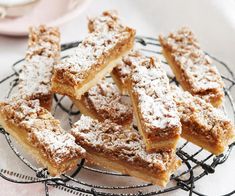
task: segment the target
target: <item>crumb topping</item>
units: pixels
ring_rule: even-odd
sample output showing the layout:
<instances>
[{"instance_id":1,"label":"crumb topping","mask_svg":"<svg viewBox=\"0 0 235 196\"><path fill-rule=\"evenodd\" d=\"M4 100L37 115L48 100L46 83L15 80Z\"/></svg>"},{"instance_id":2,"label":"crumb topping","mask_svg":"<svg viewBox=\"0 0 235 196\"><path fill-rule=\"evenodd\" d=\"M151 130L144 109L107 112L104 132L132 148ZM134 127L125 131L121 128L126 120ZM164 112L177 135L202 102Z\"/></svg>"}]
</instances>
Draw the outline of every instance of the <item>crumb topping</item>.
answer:
<instances>
[{"instance_id":1,"label":"crumb topping","mask_svg":"<svg viewBox=\"0 0 235 196\"><path fill-rule=\"evenodd\" d=\"M130 44L130 40L133 36L133 30L127 28L124 30L119 32L113 31L100 33L94 32L95 33L90 33L76 49L74 53L64 60L59 64L55 66L55 72L62 76L63 80L73 84L78 84L88 77L91 71L98 71L106 62L110 57L117 56L119 55L120 46L125 43L126 45Z\"/></svg>"},{"instance_id":2,"label":"crumb topping","mask_svg":"<svg viewBox=\"0 0 235 196\"><path fill-rule=\"evenodd\" d=\"M108 156L112 159L117 160L122 160L130 164L137 165L143 167L152 169L159 172L166 171L175 159L175 153L172 151L167 151L156 153L147 153L144 146L143 142L140 136L136 131L132 130L125 130L122 126L106 121L102 123L85 116L81 116L81 119L76 123L74 125L71 132L74 136L79 144L85 148L94 150L99 153L103 153Z\"/></svg>"},{"instance_id":3,"label":"crumb topping","mask_svg":"<svg viewBox=\"0 0 235 196\"><path fill-rule=\"evenodd\" d=\"M18 84L19 94L20 94L22 98L29 97L33 97L37 95L46 95L51 93L50 89L51 83L50 85L50 80L52 75L52 71L54 63L54 59L45 57L43 56L34 56L29 60L31 61L27 61L22 65L22 69L19 75L19 86Z\"/></svg>"},{"instance_id":4,"label":"crumb topping","mask_svg":"<svg viewBox=\"0 0 235 196\"><path fill-rule=\"evenodd\" d=\"M33 119L35 120L30 120L25 122L21 122L26 126L28 126L31 132L29 132L28 136L28 140L35 146L39 148L39 149L44 148L43 152L45 156L49 156L49 159L54 161L53 162L57 165L58 165L64 162L73 158L78 158L85 154L85 150L81 147L76 144L75 142L75 138L71 135L62 130L60 126L58 127L55 126L54 122L42 122L41 120Z\"/></svg>"},{"instance_id":5,"label":"crumb topping","mask_svg":"<svg viewBox=\"0 0 235 196\"><path fill-rule=\"evenodd\" d=\"M54 119L52 115L45 109L39 106L39 100L32 100L28 101L24 100L19 100L9 103L1 104L0 112L5 115L7 121L16 126L27 130L27 139L33 146L38 147L43 155L47 157L52 163L59 166L60 164L65 162L71 159L77 158L84 155L85 151L82 147L78 146L75 142L75 138L71 135L67 133L62 129L58 120Z\"/></svg>"},{"instance_id":6,"label":"crumb topping","mask_svg":"<svg viewBox=\"0 0 235 196\"><path fill-rule=\"evenodd\" d=\"M94 32L94 31L98 32L102 32L115 31L121 30L125 28L121 23L119 19L116 11L114 10L110 10L108 11L104 11L101 16L90 18L89 19L88 27L90 32Z\"/></svg>"},{"instance_id":7,"label":"crumb topping","mask_svg":"<svg viewBox=\"0 0 235 196\"><path fill-rule=\"evenodd\" d=\"M178 111L179 112L182 124L188 124L195 129L191 130L205 135L208 141L217 141L222 143L226 140L226 135L234 135L233 127L232 123L222 111L216 108L215 108L204 100L198 97L192 95L186 91L184 91L174 85L175 86L171 86L172 93L175 101L177 105Z\"/></svg>"},{"instance_id":8,"label":"crumb topping","mask_svg":"<svg viewBox=\"0 0 235 196\"><path fill-rule=\"evenodd\" d=\"M30 29L29 36L28 50L27 50L25 62L22 66L21 71L19 74L19 94L21 98L26 98L33 99L38 98L38 96L51 94L51 82L50 82L52 74L53 67L55 63L59 61L60 53L60 37L58 29L51 27L40 26L38 27L33 27Z\"/></svg>"},{"instance_id":9,"label":"crumb topping","mask_svg":"<svg viewBox=\"0 0 235 196\"><path fill-rule=\"evenodd\" d=\"M59 29L55 27L46 27L45 25L41 25L38 27L31 27L29 30L29 34L28 49L26 55L26 59L29 59L36 55L43 56L50 58L60 59L60 36Z\"/></svg>"},{"instance_id":10,"label":"crumb topping","mask_svg":"<svg viewBox=\"0 0 235 196\"><path fill-rule=\"evenodd\" d=\"M107 81L103 80L97 85L91 88L82 98L84 100L87 107L90 107L96 111L97 115L101 117L102 121L106 119L110 119L111 121L116 123L118 124L122 124L127 121L131 121L133 117L132 112L132 108L129 104L124 102L120 93L117 87L113 84Z\"/></svg>"},{"instance_id":11,"label":"crumb topping","mask_svg":"<svg viewBox=\"0 0 235 196\"><path fill-rule=\"evenodd\" d=\"M176 105L170 92L169 80L165 72L161 66L160 62L156 62L154 58L145 56L140 54L134 53L124 58L124 63L131 65L131 73L130 80L132 87L132 92L137 96L138 106L139 111L144 124L147 126L145 132L150 134L159 130L168 130L172 127L176 135L180 134L180 129L181 125L177 110Z\"/></svg>"},{"instance_id":12,"label":"crumb topping","mask_svg":"<svg viewBox=\"0 0 235 196\"><path fill-rule=\"evenodd\" d=\"M201 49L198 42L195 37L195 36L189 28L184 27L174 33L170 33L167 37L160 36L160 40L163 46L170 50L171 54L179 67L184 74L185 80L189 83L191 87L191 91L196 94L211 91L221 91L224 85L221 77L216 67L212 65L212 61L210 57Z\"/></svg>"}]
</instances>

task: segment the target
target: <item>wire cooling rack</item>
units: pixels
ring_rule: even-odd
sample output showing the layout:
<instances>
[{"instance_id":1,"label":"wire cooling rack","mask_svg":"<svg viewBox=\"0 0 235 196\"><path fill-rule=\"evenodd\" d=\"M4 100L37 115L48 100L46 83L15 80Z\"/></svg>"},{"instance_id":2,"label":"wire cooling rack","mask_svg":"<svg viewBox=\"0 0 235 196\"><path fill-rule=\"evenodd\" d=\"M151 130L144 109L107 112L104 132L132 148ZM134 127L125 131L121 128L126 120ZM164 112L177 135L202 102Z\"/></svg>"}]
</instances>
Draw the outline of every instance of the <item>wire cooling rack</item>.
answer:
<instances>
[{"instance_id":1,"label":"wire cooling rack","mask_svg":"<svg viewBox=\"0 0 235 196\"><path fill-rule=\"evenodd\" d=\"M201 148L194 146L193 144L182 139L176 153L178 157L182 160L182 165L179 170L171 176L171 180L167 187L163 189L153 185L136 179L127 175L107 170L90 165L89 166L83 158L77 165L77 167L72 173L62 175L59 177L51 177L48 173L46 168L39 168L36 166L21 153L19 148L15 144L10 135L2 128L0 128L0 133L2 134L10 148L15 154L29 169L33 170L35 177L28 177L24 174L10 173L3 169L0 170L0 176L6 180L11 182L24 184L37 183L44 183L45 187L45 195L49 196L49 186L52 186L76 195L87 196L85 195L124 196L144 196L157 195L168 192L172 192L178 189L181 189L185 191L190 195L194 194L204 196L205 194L196 191L195 182L209 174L213 174L217 166L224 163L228 158L232 150L235 143L231 144L228 149L224 154L217 156L209 153ZM224 88L225 96L226 94L224 111L230 112L229 115L234 121L235 117L235 108L231 93L235 84L235 78L233 73L229 67L224 63L216 58L210 55L222 73L223 73L222 78L226 84L226 88ZM57 115L59 111L66 115L67 120L70 125L73 123L73 118L75 118L81 113L75 110L72 102L65 103L66 96L54 95L54 102L53 115ZM136 38L136 45L147 55L162 56L161 52L161 48L158 40L154 38L141 36ZM9 92L7 93L6 98L11 95L18 83L18 74L20 71L19 65L25 60L23 59L16 62L12 67L13 73L0 81L0 85L8 85ZM62 45L62 58L66 58L66 52L76 47L81 41L76 42L68 43ZM169 66L163 61L164 66L169 73L169 77L171 82L177 83L174 76L170 72ZM235 190L232 190L225 196L234 194ZM94 181L93 178L95 178L100 180ZM20 180L15 178L21 176ZM100 184L101 178L104 182Z\"/></svg>"}]
</instances>

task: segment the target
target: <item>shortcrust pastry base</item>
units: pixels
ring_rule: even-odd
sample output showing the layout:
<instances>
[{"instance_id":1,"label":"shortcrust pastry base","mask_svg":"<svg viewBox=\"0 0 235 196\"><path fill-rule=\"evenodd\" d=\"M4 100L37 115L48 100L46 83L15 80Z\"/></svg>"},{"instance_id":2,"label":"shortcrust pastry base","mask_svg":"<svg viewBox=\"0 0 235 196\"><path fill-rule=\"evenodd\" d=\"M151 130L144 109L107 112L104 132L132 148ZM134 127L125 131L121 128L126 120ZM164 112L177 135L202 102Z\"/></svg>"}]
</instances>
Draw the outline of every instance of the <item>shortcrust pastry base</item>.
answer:
<instances>
[{"instance_id":1,"label":"shortcrust pastry base","mask_svg":"<svg viewBox=\"0 0 235 196\"><path fill-rule=\"evenodd\" d=\"M86 92L91 88L97 84L100 80L106 76L106 74L110 73L117 64L121 61L122 57L123 56L127 54L132 47L131 45L131 47L126 50L126 51L119 55L119 57L114 60L110 61L108 64L104 65L102 69L97 73L96 73L88 78L90 78L90 81L89 79L85 81L78 86L75 86L73 87L69 85L65 84L62 83L57 80L55 75L53 75L52 80L52 91L57 92L58 92L61 94L68 95L73 98L76 99L80 99L82 95Z\"/></svg>"},{"instance_id":2,"label":"shortcrust pastry base","mask_svg":"<svg viewBox=\"0 0 235 196\"><path fill-rule=\"evenodd\" d=\"M0 123L9 134L13 136L20 145L31 155L36 158L37 162L41 164L46 168L47 168L51 176L57 176L66 171L72 170L72 169L76 167L78 160L79 159L74 159L67 161L60 165L60 167L57 167L51 163L50 163L49 159L48 161L44 155L39 151L37 147L33 146L27 139L27 132L26 130L22 128L22 129L15 126L10 123L6 123L4 120L4 116L0 114Z\"/></svg>"},{"instance_id":3,"label":"shortcrust pastry base","mask_svg":"<svg viewBox=\"0 0 235 196\"><path fill-rule=\"evenodd\" d=\"M94 152L88 151L87 152L87 156L86 158L90 163L98 165L105 168L113 170L118 171L124 174L128 174L135 177L139 178L145 181L150 182L156 185L158 185L162 187L165 187L168 182L170 178L170 176L181 164L179 160L176 160L172 162L171 166L169 166L169 170L168 170L164 172L154 173L151 171L143 167L139 167L128 164L128 162L119 161L117 160L113 161L108 158L104 155L100 153L99 154Z\"/></svg>"}]
</instances>

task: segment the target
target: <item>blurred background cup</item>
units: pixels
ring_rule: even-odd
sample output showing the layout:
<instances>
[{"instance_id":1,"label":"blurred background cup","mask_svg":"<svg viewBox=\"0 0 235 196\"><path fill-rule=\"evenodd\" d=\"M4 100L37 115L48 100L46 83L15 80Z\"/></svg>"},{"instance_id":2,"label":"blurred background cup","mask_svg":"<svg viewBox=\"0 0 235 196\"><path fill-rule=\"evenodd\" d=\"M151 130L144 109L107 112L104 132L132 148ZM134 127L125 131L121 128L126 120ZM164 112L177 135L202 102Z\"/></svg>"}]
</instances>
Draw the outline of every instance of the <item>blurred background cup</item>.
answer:
<instances>
[{"instance_id":1,"label":"blurred background cup","mask_svg":"<svg viewBox=\"0 0 235 196\"><path fill-rule=\"evenodd\" d=\"M28 12L30 12L40 0L0 0L0 19L7 18L14 18L22 16L28 14ZM68 9L71 10L77 7L81 1L82 0L69 0L67 1Z\"/></svg>"},{"instance_id":2,"label":"blurred background cup","mask_svg":"<svg viewBox=\"0 0 235 196\"><path fill-rule=\"evenodd\" d=\"M13 18L22 16L26 14L33 9L33 7L41 0L0 0L0 18Z\"/></svg>"},{"instance_id":3,"label":"blurred background cup","mask_svg":"<svg viewBox=\"0 0 235 196\"><path fill-rule=\"evenodd\" d=\"M29 26L36 26L40 24L43 24L51 26L60 26L65 23L79 16L87 7L90 4L91 0L0 0L0 34L4 35L19 36L27 36Z\"/></svg>"}]
</instances>

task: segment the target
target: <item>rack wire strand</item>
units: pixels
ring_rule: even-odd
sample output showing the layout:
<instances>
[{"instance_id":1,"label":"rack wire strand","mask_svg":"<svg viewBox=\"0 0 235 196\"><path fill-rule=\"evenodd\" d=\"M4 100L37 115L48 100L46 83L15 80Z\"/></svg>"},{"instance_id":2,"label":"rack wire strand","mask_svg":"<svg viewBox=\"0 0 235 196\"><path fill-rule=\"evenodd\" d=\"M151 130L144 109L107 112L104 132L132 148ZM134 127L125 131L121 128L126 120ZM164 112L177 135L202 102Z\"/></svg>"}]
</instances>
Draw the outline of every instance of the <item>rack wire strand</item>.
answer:
<instances>
[{"instance_id":1,"label":"rack wire strand","mask_svg":"<svg viewBox=\"0 0 235 196\"><path fill-rule=\"evenodd\" d=\"M14 178L14 176L8 176L3 168L0 171L0 177L11 182L24 184L29 183L44 183L45 191L45 195L49 196L49 186L57 187L63 190L71 191L71 192L83 195L93 195L116 196L144 196L157 195L181 189L188 192L189 195L195 194L200 196L204 196L206 194L196 191L195 182L199 180L206 175L214 173L217 166L224 163L228 158L235 144L235 143L231 144L228 149L224 154L217 156L209 153L204 159L200 160L196 157L206 150L200 148L195 152L190 154L186 149L192 145L190 142L185 141L182 145L177 148L177 156L181 159L185 169L178 174L173 174L171 177L172 185L164 189L155 188L155 186L150 183L142 183L130 185L102 185L89 182L85 179L81 179L80 174L81 172L89 172L103 177L104 178L123 178L124 180L130 176L113 171L109 171L86 165L86 161L83 159L78 163L77 167L71 175L65 174L58 177L51 177L45 168L41 169L36 167L25 158L23 156L14 145L10 136L4 129L0 127L0 132L5 138L10 148L15 154L27 167L32 169L35 173L35 177L30 177L26 180L19 180ZM140 36L136 36L136 43L140 45L140 50L149 55L161 55L161 48L158 40L152 37ZM227 64L207 53L214 61L227 70L229 76L222 75L223 80L230 82L230 86L224 89L225 94L232 109L232 115L235 122L235 107L232 96L230 92L235 84L235 78L234 74ZM79 110L73 112L73 102L68 106L63 104L64 96L59 96L55 94L54 99L55 104L53 114L56 114L59 108L68 115L68 121L71 126L73 124L72 116L76 116L80 114ZM19 64L23 63L24 59L22 59L14 63L12 67L13 73L6 77L0 80L0 85L10 81L9 86L9 91L6 97L9 97L18 83L18 77L20 70ZM63 52L77 47L81 41L73 42L60 45ZM179 85L174 77L169 76L170 81ZM199 168L201 172L196 176L194 171ZM225 196L235 193L235 189L224 195ZM66 54L61 58L67 58ZM129 193L124 192L128 189ZM167 62L163 61L166 66ZM183 177L187 174L187 178Z\"/></svg>"}]
</instances>

